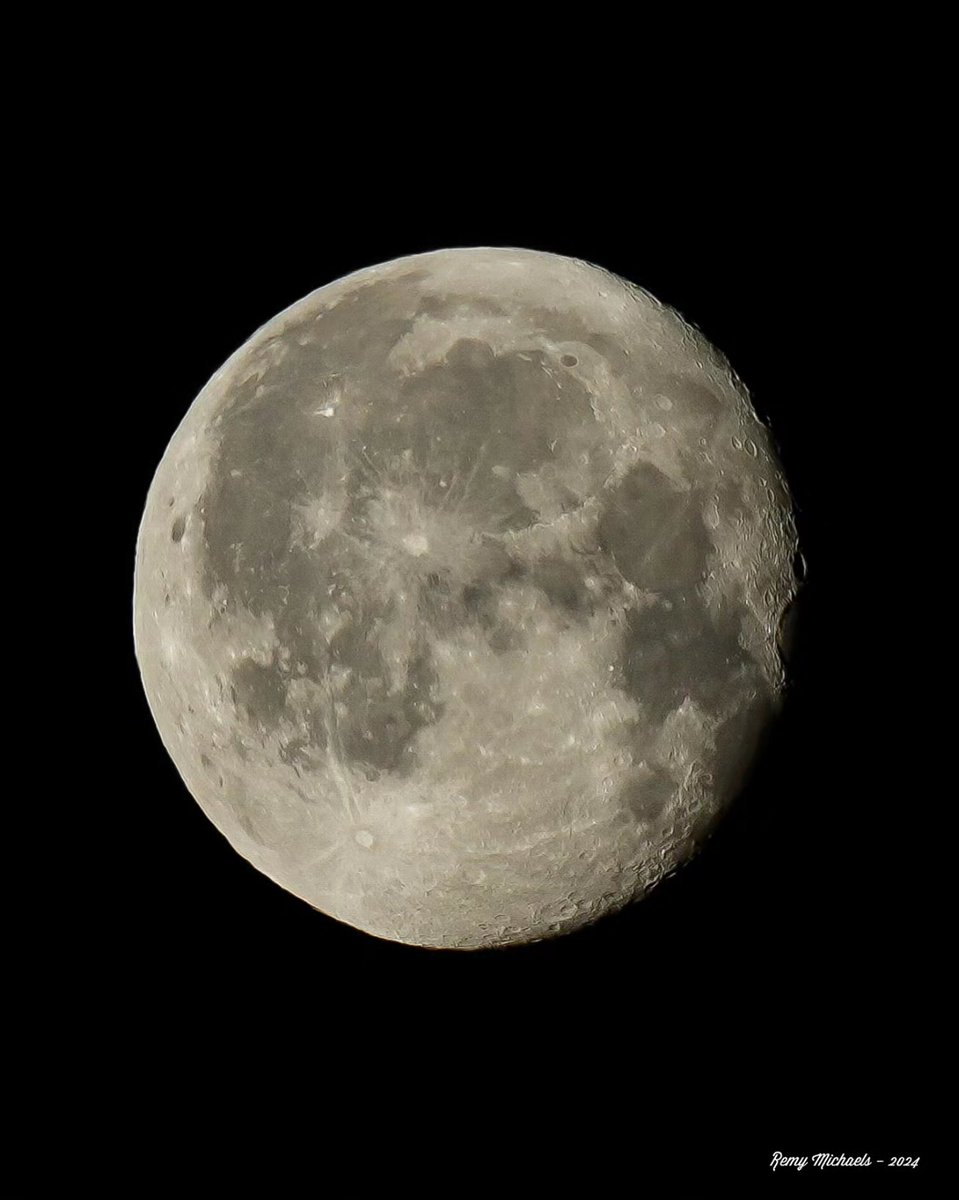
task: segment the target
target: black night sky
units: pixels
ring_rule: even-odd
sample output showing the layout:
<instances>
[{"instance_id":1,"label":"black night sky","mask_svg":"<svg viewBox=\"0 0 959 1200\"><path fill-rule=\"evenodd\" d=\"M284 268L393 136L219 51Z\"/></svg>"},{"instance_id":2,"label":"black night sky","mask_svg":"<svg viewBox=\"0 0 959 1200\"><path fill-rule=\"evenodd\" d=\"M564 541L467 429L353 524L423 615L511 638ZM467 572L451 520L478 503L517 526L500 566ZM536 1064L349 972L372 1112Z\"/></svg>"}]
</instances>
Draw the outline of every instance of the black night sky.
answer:
<instances>
[{"instance_id":1,"label":"black night sky","mask_svg":"<svg viewBox=\"0 0 959 1200\"><path fill-rule=\"evenodd\" d=\"M937 941L920 845L941 789L916 747L927 736L909 677L915 614L899 600L911 562L889 563L888 534L908 468L889 470L897 449L862 360L881 352L883 337L864 318L872 287L865 270L880 232L841 144L800 139L789 154L732 144L712 163L666 171L655 187L609 168L610 145L596 147L602 186L572 171L562 134L541 131L535 158L484 156L481 170L465 150L434 164L398 138L324 173L306 162L281 177L227 169L237 145L219 147L219 126L189 156L151 127L111 164L88 253L112 299L98 310L99 335L119 348L102 400L107 443L92 438L86 462L104 493L95 603L102 657L78 704L96 718L77 764L76 794L92 807L81 882L52 917L32 913L26 927L26 973L68 1006L60 1063L76 1107L94 1087L113 1099L82 1140L86 1176L117 1141L141 1168L206 1152L269 1178L282 1162L318 1192L337 1190L323 1163L340 1155L412 1175L415 1195L454 1194L480 1169L510 1192L540 1194L568 1163L592 1164L588 1194L648 1195L647 1167L741 1183L740 1194L775 1195L783 1179L767 1170L771 1153L868 1152L875 1158L932 1153L922 1098L938 1035L930 1014ZM584 258L636 282L681 312L727 355L774 435L794 497L808 576L802 591L786 709L735 811L699 857L642 903L579 934L524 948L466 953L420 950L377 940L316 913L243 862L189 796L155 731L133 659L131 606L134 541L150 478L176 425L208 377L261 323L314 288L367 265L430 249L474 245L521 246ZM36 1009L25 1018L31 1045L49 1030ZM267 1118L276 1117L285 1151L262 1140ZM36 1088L38 1067L27 1053L25 1077ZM250 1184L256 1196L295 1193Z\"/></svg>"}]
</instances>

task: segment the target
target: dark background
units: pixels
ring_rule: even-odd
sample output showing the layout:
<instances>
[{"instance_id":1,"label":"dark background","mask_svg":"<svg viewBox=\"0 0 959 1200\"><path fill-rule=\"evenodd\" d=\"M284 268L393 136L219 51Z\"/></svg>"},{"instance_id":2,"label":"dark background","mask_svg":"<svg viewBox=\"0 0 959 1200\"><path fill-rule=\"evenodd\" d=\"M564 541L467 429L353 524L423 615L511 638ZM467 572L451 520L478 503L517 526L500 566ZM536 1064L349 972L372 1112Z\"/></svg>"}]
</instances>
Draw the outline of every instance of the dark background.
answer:
<instances>
[{"instance_id":1,"label":"dark background","mask_svg":"<svg viewBox=\"0 0 959 1200\"><path fill-rule=\"evenodd\" d=\"M302 1170L325 1185L316 1145L360 1167L420 1175L418 1193L460 1190L480 1170L529 1190L586 1162L591 1192L635 1190L654 1163L679 1180L690 1170L772 1195L787 1184L767 1171L771 1152L930 1156L928 1086L937 1064L936 967L939 948L921 841L938 785L920 753L926 718L910 677L918 615L903 598L911 549L889 541L911 486L880 396L863 366L896 332L873 322L875 245L889 228L871 208L845 141L797 138L775 155L765 138L677 170L641 153L628 169L604 142L591 169L570 163L590 143L538 128L534 155L508 157L488 141L431 157L400 139L327 170L307 166L268 177L212 151L185 159L162 139L127 147L91 259L108 263L116 360L107 456L93 468L107 476L106 549L96 584L102 648L89 700L100 730L80 765L97 812L81 890L59 906L57 926L74 967L52 972L73 998L67 1044L112 1097L107 1141L85 1138L86 1157L119 1140L144 1162L167 1163L201 1145L246 1171ZM808 576L802 590L786 710L737 808L703 853L643 903L586 931L531 947L468 953L425 951L379 941L318 914L246 865L200 811L162 748L139 683L130 630L134 541L151 476L179 420L210 375L257 327L310 290L370 264L433 248L514 245L584 258L634 281L679 310L727 355L775 436L793 493ZM280 1110L281 1150L264 1142L263 1123Z\"/></svg>"}]
</instances>

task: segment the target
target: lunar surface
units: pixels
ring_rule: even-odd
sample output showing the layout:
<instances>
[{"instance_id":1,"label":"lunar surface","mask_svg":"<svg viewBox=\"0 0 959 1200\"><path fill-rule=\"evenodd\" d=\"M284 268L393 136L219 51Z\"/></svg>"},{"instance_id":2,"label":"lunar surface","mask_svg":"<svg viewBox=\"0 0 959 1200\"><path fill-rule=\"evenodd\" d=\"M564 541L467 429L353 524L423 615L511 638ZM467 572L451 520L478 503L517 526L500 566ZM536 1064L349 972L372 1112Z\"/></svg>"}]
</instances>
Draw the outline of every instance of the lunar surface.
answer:
<instances>
[{"instance_id":1,"label":"lunar surface","mask_svg":"<svg viewBox=\"0 0 959 1200\"><path fill-rule=\"evenodd\" d=\"M369 268L315 291L259 329L208 382L173 435L150 488L138 539L134 589L135 646L145 689L160 735L192 795L237 851L271 879L331 917L382 938L431 947L474 948L532 941L575 929L643 895L701 844L734 796L784 686L777 632L796 589L792 502L770 440L728 362L676 313L636 287L588 263L526 250L480 248L437 251Z\"/></svg>"}]
</instances>

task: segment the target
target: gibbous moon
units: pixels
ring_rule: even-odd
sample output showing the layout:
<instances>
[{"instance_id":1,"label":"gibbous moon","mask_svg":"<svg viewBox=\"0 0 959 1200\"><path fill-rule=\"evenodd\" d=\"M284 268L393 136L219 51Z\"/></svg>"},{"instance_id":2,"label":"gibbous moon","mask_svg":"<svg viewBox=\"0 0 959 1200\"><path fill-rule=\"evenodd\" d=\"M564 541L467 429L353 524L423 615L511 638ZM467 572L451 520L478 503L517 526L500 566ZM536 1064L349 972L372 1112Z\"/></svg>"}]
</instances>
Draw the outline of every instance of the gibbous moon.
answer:
<instances>
[{"instance_id":1,"label":"gibbous moon","mask_svg":"<svg viewBox=\"0 0 959 1200\"><path fill-rule=\"evenodd\" d=\"M523 249L475 248L426 253L365 269L313 292L258 330L207 383L172 436L150 488L136 548L134 640L145 691L162 740L194 798L237 851L271 879L323 912L378 937L430 947L475 948L533 941L575 929L641 896L692 854L732 800L784 686L777 634L794 592L795 529L788 490L766 430L727 361L675 312L635 286L585 262Z\"/></svg>"}]
</instances>

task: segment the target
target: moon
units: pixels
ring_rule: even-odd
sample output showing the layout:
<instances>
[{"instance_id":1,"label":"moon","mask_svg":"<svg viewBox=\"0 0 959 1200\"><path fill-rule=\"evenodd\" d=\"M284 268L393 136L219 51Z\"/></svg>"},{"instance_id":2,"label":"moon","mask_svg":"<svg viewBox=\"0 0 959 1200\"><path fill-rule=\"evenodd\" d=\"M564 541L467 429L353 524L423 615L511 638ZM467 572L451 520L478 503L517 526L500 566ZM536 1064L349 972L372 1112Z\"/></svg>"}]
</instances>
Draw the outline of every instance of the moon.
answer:
<instances>
[{"instance_id":1,"label":"moon","mask_svg":"<svg viewBox=\"0 0 959 1200\"><path fill-rule=\"evenodd\" d=\"M768 432L726 359L674 311L634 285L582 260L514 248L468 248L421 254L365 269L316 290L261 327L207 383L177 427L152 481L137 538L133 634L143 684L160 736L191 794L237 852L270 878L323 913L380 938L422 946L471 949L535 941L574 930L643 896L693 854L731 803L784 690L779 625L797 590L795 525L790 493Z\"/></svg>"}]
</instances>

